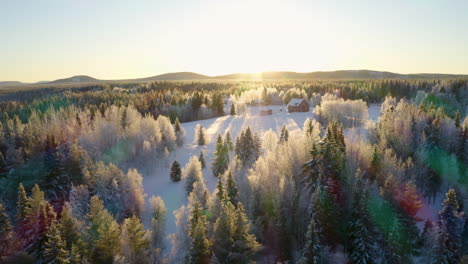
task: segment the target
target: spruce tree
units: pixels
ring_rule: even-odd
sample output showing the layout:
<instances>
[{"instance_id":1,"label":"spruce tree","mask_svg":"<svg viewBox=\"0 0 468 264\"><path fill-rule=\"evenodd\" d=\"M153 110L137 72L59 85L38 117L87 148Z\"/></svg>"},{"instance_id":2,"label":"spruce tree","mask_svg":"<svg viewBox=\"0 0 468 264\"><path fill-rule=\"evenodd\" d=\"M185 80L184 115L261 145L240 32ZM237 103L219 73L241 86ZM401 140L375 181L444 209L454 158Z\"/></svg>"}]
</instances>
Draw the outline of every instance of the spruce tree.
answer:
<instances>
[{"instance_id":1,"label":"spruce tree","mask_svg":"<svg viewBox=\"0 0 468 264\"><path fill-rule=\"evenodd\" d=\"M281 131L279 142L279 144L287 142L289 138L289 132L285 125L284 125Z\"/></svg>"},{"instance_id":2,"label":"spruce tree","mask_svg":"<svg viewBox=\"0 0 468 264\"><path fill-rule=\"evenodd\" d=\"M2 203L0 203L0 259L1 261L2 257L8 254L9 247L12 241L14 233L13 228L11 224L8 216Z\"/></svg>"},{"instance_id":3,"label":"spruce tree","mask_svg":"<svg viewBox=\"0 0 468 264\"><path fill-rule=\"evenodd\" d=\"M171 166L170 174L170 178L173 182L177 182L181 180L181 169L180 164L176 161L174 161Z\"/></svg>"},{"instance_id":4,"label":"spruce tree","mask_svg":"<svg viewBox=\"0 0 468 264\"><path fill-rule=\"evenodd\" d=\"M46 233L46 240L44 244L44 263L49 263L66 264L70 263L69 256L69 252L66 250L65 243L62 241L60 232L56 222L54 221Z\"/></svg>"},{"instance_id":5,"label":"spruce tree","mask_svg":"<svg viewBox=\"0 0 468 264\"><path fill-rule=\"evenodd\" d=\"M123 253L128 263L136 264L143 263L149 263L150 244L149 237L142 224L140 220L137 216L132 216L132 217L125 219L122 225L121 239L122 241Z\"/></svg>"},{"instance_id":6,"label":"spruce tree","mask_svg":"<svg viewBox=\"0 0 468 264\"><path fill-rule=\"evenodd\" d=\"M204 153L201 149L199 156L199 160L202 166L202 169L206 168L206 163L204 155Z\"/></svg>"},{"instance_id":7,"label":"spruce tree","mask_svg":"<svg viewBox=\"0 0 468 264\"><path fill-rule=\"evenodd\" d=\"M222 204L220 212L214 225L213 234L214 238L213 243L213 251L216 256L221 263L229 263L228 258L231 253L233 245L233 239L235 224L235 209L233 205L229 202Z\"/></svg>"},{"instance_id":8,"label":"spruce tree","mask_svg":"<svg viewBox=\"0 0 468 264\"><path fill-rule=\"evenodd\" d=\"M187 263L192 264L208 264L211 258L209 249L210 245L207 235L208 223L205 216L203 214L203 210L200 203L196 202L192 210L191 214L189 234L190 238L190 247L187 256Z\"/></svg>"},{"instance_id":9,"label":"spruce tree","mask_svg":"<svg viewBox=\"0 0 468 264\"><path fill-rule=\"evenodd\" d=\"M76 249L81 251L85 249L84 243L82 240L81 235L78 228L78 224L77 220L73 217L72 213L72 209L69 203L66 202L62 210L61 215L61 219L59 229L61 236L62 240L65 244L66 250L71 251L74 245Z\"/></svg>"},{"instance_id":10,"label":"spruce tree","mask_svg":"<svg viewBox=\"0 0 468 264\"><path fill-rule=\"evenodd\" d=\"M236 115L236 111L234 103L231 103L230 115Z\"/></svg>"},{"instance_id":11,"label":"spruce tree","mask_svg":"<svg viewBox=\"0 0 468 264\"><path fill-rule=\"evenodd\" d=\"M228 131L226 134L224 142L227 146L228 150L230 151L234 150L234 148L230 132Z\"/></svg>"},{"instance_id":12,"label":"spruce tree","mask_svg":"<svg viewBox=\"0 0 468 264\"><path fill-rule=\"evenodd\" d=\"M373 244L375 244L374 237L371 227L372 224L367 208L368 191L366 186L362 183L361 175L357 174L356 178L356 183L354 189L354 194L353 209L351 216L350 245L350 255L349 257L350 263L357 264L368 264L375 263L374 250Z\"/></svg>"},{"instance_id":13,"label":"spruce tree","mask_svg":"<svg viewBox=\"0 0 468 264\"><path fill-rule=\"evenodd\" d=\"M226 190L229 200L233 205L237 206L237 205L239 201L238 194L237 185L235 181L231 172L232 171L228 171L228 173L226 181Z\"/></svg>"},{"instance_id":14,"label":"spruce tree","mask_svg":"<svg viewBox=\"0 0 468 264\"><path fill-rule=\"evenodd\" d=\"M306 235L306 239L305 244L301 252L301 257L298 262L298 264L319 264L323 263L324 259L322 254L324 249L323 244L320 237L320 229L315 221L314 217L311 217L308 227Z\"/></svg>"},{"instance_id":15,"label":"spruce tree","mask_svg":"<svg viewBox=\"0 0 468 264\"><path fill-rule=\"evenodd\" d=\"M80 253L80 249L75 245L73 243L70 251L70 255L69 260L70 258L70 264L81 264L82 262L82 255Z\"/></svg>"},{"instance_id":16,"label":"spruce tree","mask_svg":"<svg viewBox=\"0 0 468 264\"><path fill-rule=\"evenodd\" d=\"M17 225L22 225L24 222L27 216L27 214L30 209L30 200L27 195L22 183L20 183L18 187L17 203L17 207L16 216Z\"/></svg>"},{"instance_id":17,"label":"spruce tree","mask_svg":"<svg viewBox=\"0 0 468 264\"><path fill-rule=\"evenodd\" d=\"M454 120L456 128L460 128L460 121L461 119L460 112L458 109L455 114L455 116Z\"/></svg>"},{"instance_id":18,"label":"spruce tree","mask_svg":"<svg viewBox=\"0 0 468 264\"><path fill-rule=\"evenodd\" d=\"M204 132L204 128L200 125L197 125L197 141L199 146L205 145L206 141Z\"/></svg>"},{"instance_id":19,"label":"spruce tree","mask_svg":"<svg viewBox=\"0 0 468 264\"><path fill-rule=\"evenodd\" d=\"M461 243L460 239L461 227L461 217L459 211L459 204L457 199L455 189L450 189L446 195L446 199L444 200L442 209L439 212L439 227L438 250L437 259L438 263L449 264L453 264L458 263L460 256L460 251Z\"/></svg>"},{"instance_id":20,"label":"spruce tree","mask_svg":"<svg viewBox=\"0 0 468 264\"><path fill-rule=\"evenodd\" d=\"M260 250L261 246L256 240L255 236L249 232L250 228L250 225L243 206L240 202L237 204L237 208L235 218L235 223L233 239L233 246L232 251L230 257L231 263L248 263L252 262L253 256Z\"/></svg>"},{"instance_id":21,"label":"spruce tree","mask_svg":"<svg viewBox=\"0 0 468 264\"><path fill-rule=\"evenodd\" d=\"M214 155L215 157L212 163L212 170L214 177L218 177L223 174L227 170L229 163L229 154L227 145L223 143L223 141L221 136L219 133L217 141Z\"/></svg>"}]
</instances>

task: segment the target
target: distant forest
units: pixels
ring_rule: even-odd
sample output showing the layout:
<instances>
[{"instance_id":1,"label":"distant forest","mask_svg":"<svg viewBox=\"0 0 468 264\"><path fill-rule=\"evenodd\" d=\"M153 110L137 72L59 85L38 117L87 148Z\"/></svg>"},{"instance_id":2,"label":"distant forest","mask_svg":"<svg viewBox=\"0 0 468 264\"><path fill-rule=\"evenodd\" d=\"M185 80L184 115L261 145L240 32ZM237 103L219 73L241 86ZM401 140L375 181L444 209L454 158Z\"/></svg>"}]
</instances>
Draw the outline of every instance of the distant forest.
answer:
<instances>
[{"instance_id":1,"label":"distant forest","mask_svg":"<svg viewBox=\"0 0 468 264\"><path fill-rule=\"evenodd\" d=\"M391 264L410 263L468 263L468 86L468 79L432 79L324 80L289 80L243 81L223 80L122 82L79 84L51 84L0 89L0 262L11 263L383 263ZM160 196L145 197L141 169L156 160L163 160L184 144L187 133L196 133L197 145L203 145L206 132L200 125L195 131L184 131L180 124L229 115L242 115L257 100L266 105L285 105L293 98L302 98L312 106L314 118L306 119L299 137L290 137L286 127L276 133L270 131L260 135L247 129L235 138L220 135L217 139L213 160L205 160L203 152L185 164L171 163L171 175L160 175L176 182L184 179L188 203L175 212L178 231L169 235L165 229L168 212ZM213 193L203 183L202 169L207 165L219 181ZM368 122L368 106L375 103L381 104L381 113L377 122ZM345 132L355 127L366 129L368 138L355 138ZM436 211L434 220L425 217L429 211Z\"/></svg>"}]
</instances>

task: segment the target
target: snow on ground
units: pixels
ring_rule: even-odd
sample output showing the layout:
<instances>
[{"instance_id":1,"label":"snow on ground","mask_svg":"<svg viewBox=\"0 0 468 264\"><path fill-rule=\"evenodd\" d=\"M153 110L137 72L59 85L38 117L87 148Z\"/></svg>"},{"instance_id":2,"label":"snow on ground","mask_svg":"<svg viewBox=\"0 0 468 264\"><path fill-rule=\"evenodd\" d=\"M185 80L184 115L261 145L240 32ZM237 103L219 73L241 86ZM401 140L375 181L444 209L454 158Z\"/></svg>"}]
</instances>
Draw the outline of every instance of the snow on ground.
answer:
<instances>
[{"instance_id":1,"label":"snow on ground","mask_svg":"<svg viewBox=\"0 0 468 264\"><path fill-rule=\"evenodd\" d=\"M188 162L190 157L194 155L198 156L202 149L204 152L207 166L203 171L204 179L209 190L213 191L217 182L217 178L213 176L210 166L212 159L217 137L220 132L223 136L228 131L230 131L233 142L241 131L249 126L253 132L261 135L270 129L278 133L285 124L291 135L299 132L308 117L313 118L312 111L303 113L288 113L285 106L272 106L268 107L250 107L247 114L232 116L224 116L210 119L184 123L181 124L186 133L184 145L171 153L168 162L156 162L151 172L147 173L143 172L143 184L148 200L152 195L161 196L165 203L167 208L167 212L166 235L176 231L175 218L172 212L188 202L185 190L185 183L184 179L176 183L170 181L169 174L169 168L173 161L177 160L183 168ZM195 141L194 132L196 124L201 124L206 130L207 145L203 146L198 146ZM262 109L272 109L274 114L266 116L260 116L258 112Z\"/></svg>"},{"instance_id":2,"label":"snow on ground","mask_svg":"<svg viewBox=\"0 0 468 264\"><path fill-rule=\"evenodd\" d=\"M173 161L177 160L183 168L188 162L191 156L196 155L197 157L202 149L204 152L207 166L203 171L203 175L207 186L210 191L214 190L217 180L212 174L210 165L212 160L217 137L220 132L223 136L229 131L231 135L233 142L243 129L250 127L252 132L262 134L270 129L279 134L284 124L289 131L291 136L300 132L307 117L313 118L313 108L309 112L297 113L288 113L285 105L281 106L253 106L248 108L245 114L232 116L229 115L210 119L184 123L181 124L185 130L186 134L183 146L170 153L169 160L156 162L150 172L143 172L143 184L148 200L152 195L161 196L165 203L167 210L166 235L176 232L175 218L173 212L188 202L185 190L185 183L184 179L176 183L170 181L169 174L169 168ZM201 124L206 130L207 145L202 146L198 146L195 141L195 135L194 131L197 124ZM369 119L376 121L380 113L380 104L371 104L369 107ZM259 114L260 110L267 110L272 109L273 115L261 116ZM229 113L229 105L226 105L225 112Z\"/></svg>"}]
</instances>

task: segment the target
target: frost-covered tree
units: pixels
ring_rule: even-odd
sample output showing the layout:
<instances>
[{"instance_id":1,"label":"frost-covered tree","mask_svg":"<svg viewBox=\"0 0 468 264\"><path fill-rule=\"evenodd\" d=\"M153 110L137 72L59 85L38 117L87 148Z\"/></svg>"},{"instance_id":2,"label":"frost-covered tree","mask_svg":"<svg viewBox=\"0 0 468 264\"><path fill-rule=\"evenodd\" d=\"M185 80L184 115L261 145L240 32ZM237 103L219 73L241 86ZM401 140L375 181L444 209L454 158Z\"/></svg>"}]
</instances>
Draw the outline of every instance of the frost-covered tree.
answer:
<instances>
[{"instance_id":1,"label":"frost-covered tree","mask_svg":"<svg viewBox=\"0 0 468 264\"><path fill-rule=\"evenodd\" d=\"M44 263L70 264L69 257L69 252L66 250L65 243L62 241L60 232L58 226L57 228L57 223L53 222L51 226L46 233L46 239L44 243L44 248L43 259Z\"/></svg>"},{"instance_id":2,"label":"frost-covered tree","mask_svg":"<svg viewBox=\"0 0 468 264\"><path fill-rule=\"evenodd\" d=\"M372 222L367 210L368 198L368 192L367 187L362 182L360 171L356 175L356 182L354 188L354 195L351 219L351 227L349 232L350 240L350 253L349 257L350 263L358 263L360 264L375 263L375 250L374 246L376 242L374 239L375 236L372 229Z\"/></svg>"},{"instance_id":3,"label":"frost-covered tree","mask_svg":"<svg viewBox=\"0 0 468 264\"><path fill-rule=\"evenodd\" d=\"M88 238L88 242L91 246L90 253L91 260L100 263L112 263L114 256L120 252L120 228L118 224L114 219L107 209L105 209L101 200L96 195L90 198L89 212L87 216L89 223L87 228L89 237Z\"/></svg>"},{"instance_id":4,"label":"frost-covered tree","mask_svg":"<svg viewBox=\"0 0 468 264\"><path fill-rule=\"evenodd\" d=\"M252 257L259 251L261 247L259 243L256 241L256 237L250 233L250 225L244 210L242 203L238 203L236 212L233 238L233 242L232 251L229 258L232 260L232 263L248 263L252 261Z\"/></svg>"},{"instance_id":5,"label":"frost-covered tree","mask_svg":"<svg viewBox=\"0 0 468 264\"><path fill-rule=\"evenodd\" d=\"M171 181L176 182L180 181L181 179L181 174L182 174L180 165L176 160L172 163L170 171L170 177Z\"/></svg>"},{"instance_id":6,"label":"frost-covered tree","mask_svg":"<svg viewBox=\"0 0 468 264\"><path fill-rule=\"evenodd\" d=\"M149 263L150 259L150 233L144 229L143 225L138 217L132 215L132 217L125 219L122 225L121 237L122 253L125 258L127 263L136 264L143 263Z\"/></svg>"},{"instance_id":7,"label":"frost-covered tree","mask_svg":"<svg viewBox=\"0 0 468 264\"><path fill-rule=\"evenodd\" d=\"M285 125L282 128L279 140L279 144L287 142L289 137L289 132Z\"/></svg>"},{"instance_id":8,"label":"frost-covered tree","mask_svg":"<svg viewBox=\"0 0 468 264\"><path fill-rule=\"evenodd\" d=\"M452 264L458 263L460 257L460 252L461 244L460 235L462 230L461 223L461 216L459 210L459 204L457 199L455 189L450 189L446 195L446 199L444 200L442 209L439 212L439 225L438 246L437 259L438 263L445 263Z\"/></svg>"},{"instance_id":9,"label":"frost-covered tree","mask_svg":"<svg viewBox=\"0 0 468 264\"><path fill-rule=\"evenodd\" d=\"M184 168L182 172L184 179L185 177L186 185L186 192L188 196L192 191L193 189L193 184L196 182L203 182L204 184L204 181L201 164L197 156L192 156L187 164Z\"/></svg>"},{"instance_id":10,"label":"frost-covered tree","mask_svg":"<svg viewBox=\"0 0 468 264\"><path fill-rule=\"evenodd\" d=\"M317 264L324 263L323 252L324 254L324 247L320 237L321 236L319 227L313 218L311 218L307 231L305 244L301 252L301 257L298 262L300 264Z\"/></svg>"},{"instance_id":11,"label":"frost-covered tree","mask_svg":"<svg viewBox=\"0 0 468 264\"><path fill-rule=\"evenodd\" d=\"M247 129L242 131L240 135L236 140L235 152L237 156L242 162L244 166L254 163L257 160L261 153L261 141L257 134L253 135L249 126Z\"/></svg>"},{"instance_id":12,"label":"frost-covered tree","mask_svg":"<svg viewBox=\"0 0 468 264\"><path fill-rule=\"evenodd\" d=\"M192 264L208 264L211 258L209 248L210 250L210 243L207 237L208 225L206 218L203 214L203 209L199 203L195 203L193 208L191 212L190 225L189 233L190 241L190 247L187 253L187 263Z\"/></svg>"},{"instance_id":13,"label":"frost-covered tree","mask_svg":"<svg viewBox=\"0 0 468 264\"><path fill-rule=\"evenodd\" d=\"M141 216L144 210L145 202L145 194L142 183L142 175L135 169L129 169L126 175L128 185L127 202L126 206L128 215L132 215Z\"/></svg>"},{"instance_id":14,"label":"frost-covered tree","mask_svg":"<svg viewBox=\"0 0 468 264\"><path fill-rule=\"evenodd\" d=\"M182 146L184 142L185 132L185 131L180 124L179 120L180 119L176 118L174 126L174 130L176 135L176 142L178 147Z\"/></svg>"},{"instance_id":15,"label":"frost-covered tree","mask_svg":"<svg viewBox=\"0 0 468 264\"><path fill-rule=\"evenodd\" d=\"M228 261L231 254L233 247L233 238L235 230L235 225L236 215L235 208L232 203L228 202L223 204L222 205L220 213L216 220L214 224L213 233L213 252L217 259L222 263L234 263Z\"/></svg>"},{"instance_id":16,"label":"frost-covered tree","mask_svg":"<svg viewBox=\"0 0 468 264\"><path fill-rule=\"evenodd\" d=\"M228 131L225 136L225 138L224 142L227 146L229 151L233 151L234 149L234 148L230 132Z\"/></svg>"},{"instance_id":17,"label":"frost-covered tree","mask_svg":"<svg viewBox=\"0 0 468 264\"><path fill-rule=\"evenodd\" d=\"M167 210L165 206L164 202L161 197L157 196L158 197L152 196L149 201L150 206L151 210L151 248L152 252L151 253L152 263L158 263L162 260L161 252L165 247L164 242L164 238L166 222L166 218Z\"/></svg>"},{"instance_id":18,"label":"frost-covered tree","mask_svg":"<svg viewBox=\"0 0 468 264\"><path fill-rule=\"evenodd\" d=\"M195 128L195 134L197 139L197 143L200 147L201 146L206 144L205 132L205 129L203 128L201 124L197 124Z\"/></svg>"},{"instance_id":19,"label":"frost-covered tree","mask_svg":"<svg viewBox=\"0 0 468 264\"><path fill-rule=\"evenodd\" d=\"M212 163L212 171L214 176L217 177L222 174L227 170L229 163L229 152L228 145L224 142L223 141L221 136L219 133L215 149L214 158L214 159Z\"/></svg>"},{"instance_id":20,"label":"frost-covered tree","mask_svg":"<svg viewBox=\"0 0 468 264\"><path fill-rule=\"evenodd\" d=\"M203 150L201 150L199 156L199 160L202 166L202 170L203 169L206 167L206 163L205 156Z\"/></svg>"}]
</instances>

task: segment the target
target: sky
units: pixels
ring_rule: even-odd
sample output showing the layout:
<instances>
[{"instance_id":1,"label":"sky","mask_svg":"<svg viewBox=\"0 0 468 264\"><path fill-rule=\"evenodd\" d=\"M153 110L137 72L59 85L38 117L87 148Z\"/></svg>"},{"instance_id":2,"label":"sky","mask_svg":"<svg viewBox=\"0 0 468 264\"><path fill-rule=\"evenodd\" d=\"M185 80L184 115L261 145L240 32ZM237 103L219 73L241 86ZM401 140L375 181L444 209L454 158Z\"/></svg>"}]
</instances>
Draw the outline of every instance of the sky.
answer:
<instances>
[{"instance_id":1,"label":"sky","mask_svg":"<svg viewBox=\"0 0 468 264\"><path fill-rule=\"evenodd\" d=\"M215 75L244 72L279 71L283 70L300 72L367 69L407 73L445 73L468 74L468 1L464 0L361 0L357 1L345 0L286 0L282 1L250 0L225 1L221 0L134 0L0 0L0 81L16 81L31 82L51 80L78 75L87 75L100 79L125 79L147 77L169 72L190 71L210 75Z\"/></svg>"}]
</instances>

